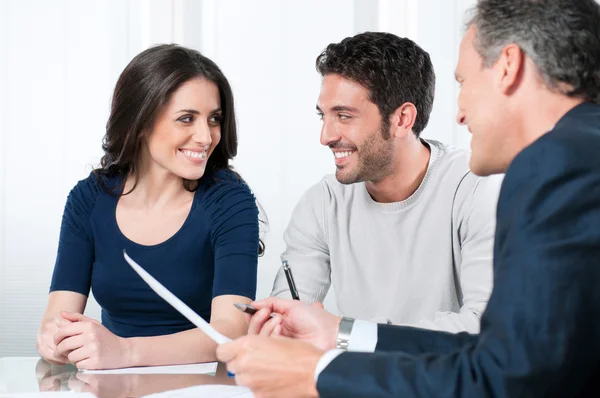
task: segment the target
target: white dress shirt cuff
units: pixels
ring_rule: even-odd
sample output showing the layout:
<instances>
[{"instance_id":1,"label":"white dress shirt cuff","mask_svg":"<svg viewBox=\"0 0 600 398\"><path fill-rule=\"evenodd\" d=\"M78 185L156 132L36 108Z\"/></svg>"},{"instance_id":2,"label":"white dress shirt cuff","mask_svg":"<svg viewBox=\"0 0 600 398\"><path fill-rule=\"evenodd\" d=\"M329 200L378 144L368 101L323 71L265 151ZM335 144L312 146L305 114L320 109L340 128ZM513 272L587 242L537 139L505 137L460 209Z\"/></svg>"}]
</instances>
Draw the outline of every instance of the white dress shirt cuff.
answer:
<instances>
[{"instance_id":1,"label":"white dress shirt cuff","mask_svg":"<svg viewBox=\"0 0 600 398\"><path fill-rule=\"evenodd\" d=\"M376 347L378 338L377 335L377 331L378 325L375 323L357 319L354 322L351 333L348 347L348 351L361 352L374 352Z\"/></svg>"},{"instance_id":2,"label":"white dress shirt cuff","mask_svg":"<svg viewBox=\"0 0 600 398\"><path fill-rule=\"evenodd\" d=\"M363 352L374 352L377 344L377 324L371 322L360 320L355 320L352 329L349 342L348 351ZM317 381L320 374L332 361L346 351L339 349L333 349L326 352L321 358L316 366L315 375L315 381Z\"/></svg>"}]
</instances>

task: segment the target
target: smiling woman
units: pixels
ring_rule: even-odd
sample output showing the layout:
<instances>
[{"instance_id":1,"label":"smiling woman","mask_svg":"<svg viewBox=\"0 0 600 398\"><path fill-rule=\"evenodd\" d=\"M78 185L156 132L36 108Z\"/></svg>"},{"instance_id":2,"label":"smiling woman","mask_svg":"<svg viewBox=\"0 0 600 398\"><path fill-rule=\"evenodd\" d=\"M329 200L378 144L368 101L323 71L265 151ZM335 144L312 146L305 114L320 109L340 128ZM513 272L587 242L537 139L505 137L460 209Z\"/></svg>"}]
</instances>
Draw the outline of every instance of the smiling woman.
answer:
<instances>
[{"instance_id":1,"label":"smiling woman","mask_svg":"<svg viewBox=\"0 0 600 398\"><path fill-rule=\"evenodd\" d=\"M115 89L103 146L104 154L99 168L75 186L68 197L63 216L58 251L47 308L38 334L37 351L49 362L74 364L79 368L93 369L210 361L215 359L215 344L160 298L131 270L122 257L123 248L141 261L149 272L222 333L232 338L246 333L247 325L243 314L235 309L232 303L249 303L256 295L257 258L263 249L259 236L257 204L251 190L228 163L238 152L233 97L228 81L216 65L196 51L174 45L163 45L148 49L134 58L121 74ZM91 288L102 309L102 323L82 315Z\"/></svg>"}]
</instances>

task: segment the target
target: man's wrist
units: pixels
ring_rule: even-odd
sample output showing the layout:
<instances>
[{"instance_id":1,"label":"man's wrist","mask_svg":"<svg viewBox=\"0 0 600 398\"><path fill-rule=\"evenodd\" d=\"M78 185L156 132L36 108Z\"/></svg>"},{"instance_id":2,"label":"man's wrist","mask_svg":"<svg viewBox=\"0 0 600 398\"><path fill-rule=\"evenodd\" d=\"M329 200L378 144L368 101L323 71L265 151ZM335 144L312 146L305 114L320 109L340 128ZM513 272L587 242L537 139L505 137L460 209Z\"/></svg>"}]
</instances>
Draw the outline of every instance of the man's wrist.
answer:
<instances>
[{"instance_id":1,"label":"man's wrist","mask_svg":"<svg viewBox=\"0 0 600 398\"><path fill-rule=\"evenodd\" d=\"M342 317L336 315L330 314L333 315L333 320L331 324L330 325L336 327L331 328L331 327L327 329L332 332L328 340L328 344L321 348L325 349L326 351L331 350L336 348L336 346L337 336L339 332L339 328Z\"/></svg>"}]
</instances>

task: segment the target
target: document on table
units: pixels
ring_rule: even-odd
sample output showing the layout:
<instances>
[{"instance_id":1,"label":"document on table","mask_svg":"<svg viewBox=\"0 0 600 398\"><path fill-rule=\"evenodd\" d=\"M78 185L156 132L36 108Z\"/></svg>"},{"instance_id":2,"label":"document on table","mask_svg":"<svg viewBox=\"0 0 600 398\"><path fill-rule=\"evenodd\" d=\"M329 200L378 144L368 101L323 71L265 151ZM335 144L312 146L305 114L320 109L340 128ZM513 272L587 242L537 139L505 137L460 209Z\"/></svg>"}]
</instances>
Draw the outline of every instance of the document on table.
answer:
<instances>
[{"instance_id":1,"label":"document on table","mask_svg":"<svg viewBox=\"0 0 600 398\"><path fill-rule=\"evenodd\" d=\"M248 388L239 386L221 385L202 385L153 394L143 397L144 398L197 398L201 397L228 398L254 398L254 396Z\"/></svg>"},{"instance_id":2,"label":"document on table","mask_svg":"<svg viewBox=\"0 0 600 398\"><path fill-rule=\"evenodd\" d=\"M136 367L104 370L82 370L81 372L89 374L215 374L217 366L217 362L210 362L206 363L181 365L161 366Z\"/></svg>"}]
</instances>

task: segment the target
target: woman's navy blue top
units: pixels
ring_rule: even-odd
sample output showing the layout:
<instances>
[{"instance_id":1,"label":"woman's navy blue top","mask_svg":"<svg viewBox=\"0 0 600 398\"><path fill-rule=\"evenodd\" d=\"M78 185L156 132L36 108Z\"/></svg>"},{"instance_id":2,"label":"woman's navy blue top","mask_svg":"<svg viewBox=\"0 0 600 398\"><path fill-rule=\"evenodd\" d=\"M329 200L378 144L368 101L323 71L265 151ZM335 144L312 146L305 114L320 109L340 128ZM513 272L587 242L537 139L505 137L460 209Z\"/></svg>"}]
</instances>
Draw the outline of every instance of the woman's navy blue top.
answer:
<instances>
[{"instance_id":1,"label":"woman's navy blue top","mask_svg":"<svg viewBox=\"0 0 600 398\"><path fill-rule=\"evenodd\" d=\"M124 260L123 250L160 282L206 320L210 320L212 298L223 295L239 295L254 299L256 294L257 266L259 242L258 211L254 196L246 184L227 169L204 174L197 189L189 215L178 232L163 243L151 246L140 245L130 240L121 233L116 220L116 207L119 196L107 193L94 174L79 182L69 194L63 215L57 256L50 291L73 291L88 296L90 289L102 309L102 323L114 334L124 337L165 335L192 329L193 325L153 291ZM110 190L119 185L119 180L102 177L104 185Z\"/></svg>"}]
</instances>

